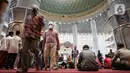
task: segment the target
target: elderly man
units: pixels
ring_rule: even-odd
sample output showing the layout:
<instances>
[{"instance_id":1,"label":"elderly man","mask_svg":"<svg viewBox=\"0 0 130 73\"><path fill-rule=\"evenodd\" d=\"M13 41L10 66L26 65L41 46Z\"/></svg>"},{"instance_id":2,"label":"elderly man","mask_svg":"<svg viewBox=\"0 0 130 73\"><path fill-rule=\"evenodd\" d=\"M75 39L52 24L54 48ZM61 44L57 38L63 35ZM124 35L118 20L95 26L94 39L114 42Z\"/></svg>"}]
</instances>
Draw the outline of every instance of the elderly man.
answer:
<instances>
[{"instance_id":1,"label":"elderly man","mask_svg":"<svg viewBox=\"0 0 130 73\"><path fill-rule=\"evenodd\" d=\"M6 0L0 0L0 22L1 24L2 16L2 15L5 11L8 5L8 1Z\"/></svg>"},{"instance_id":2,"label":"elderly man","mask_svg":"<svg viewBox=\"0 0 130 73\"><path fill-rule=\"evenodd\" d=\"M36 61L35 66L36 64L36 70L39 70L40 66L39 65L39 59L38 61L39 57L38 55L39 53L38 48L39 48L38 44L40 41L41 32L44 32L42 31L43 29L44 24L43 19L43 17L39 15L38 16L39 7L37 5L33 5L32 8L32 14L29 14L26 19L25 22L24 29L23 42L23 46L21 56L21 64L22 68L21 69L23 70L17 72L27 72L29 67L30 62L29 60L30 56L29 55L29 51L32 51L35 55Z\"/></svg>"},{"instance_id":3,"label":"elderly man","mask_svg":"<svg viewBox=\"0 0 130 73\"><path fill-rule=\"evenodd\" d=\"M94 53L90 50L88 45L84 45L83 47L83 51L80 53L78 62L77 67L79 70L84 71L98 71L98 65L96 61L96 57Z\"/></svg>"},{"instance_id":4,"label":"elderly man","mask_svg":"<svg viewBox=\"0 0 130 73\"><path fill-rule=\"evenodd\" d=\"M54 29L54 26L52 22L50 23L49 24L49 28L44 34L44 40L43 38L44 42L43 44L44 48L44 58L45 66L44 70L47 70L48 64L48 57L50 57L50 69L52 70L56 69L56 51L60 49L59 38L58 37L58 33L54 31L53 27Z\"/></svg>"},{"instance_id":5,"label":"elderly man","mask_svg":"<svg viewBox=\"0 0 130 73\"><path fill-rule=\"evenodd\" d=\"M125 48L124 45L120 43L120 45L118 42L117 46L117 50L116 53L113 58L112 61L112 67L116 68L114 69L123 70L130 70L130 50Z\"/></svg>"}]
</instances>

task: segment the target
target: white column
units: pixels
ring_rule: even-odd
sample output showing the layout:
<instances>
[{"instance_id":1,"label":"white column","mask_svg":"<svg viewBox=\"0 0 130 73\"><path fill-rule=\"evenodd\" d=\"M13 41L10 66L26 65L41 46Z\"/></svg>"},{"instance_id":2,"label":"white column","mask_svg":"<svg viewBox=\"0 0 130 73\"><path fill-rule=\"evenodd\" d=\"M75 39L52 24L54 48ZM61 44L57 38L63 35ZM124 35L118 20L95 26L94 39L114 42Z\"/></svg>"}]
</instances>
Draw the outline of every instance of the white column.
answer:
<instances>
[{"instance_id":1,"label":"white column","mask_svg":"<svg viewBox=\"0 0 130 73\"><path fill-rule=\"evenodd\" d=\"M77 28L77 24L73 24L72 30L73 32L73 43L76 47L77 45L77 39L78 35Z\"/></svg>"},{"instance_id":2,"label":"white column","mask_svg":"<svg viewBox=\"0 0 130 73\"><path fill-rule=\"evenodd\" d=\"M98 38L97 34L96 21L92 19L90 21L92 33L93 43L93 48L96 53L98 50Z\"/></svg>"},{"instance_id":3,"label":"white column","mask_svg":"<svg viewBox=\"0 0 130 73\"><path fill-rule=\"evenodd\" d=\"M55 22L54 26L54 30L58 33L59 33L59 24L56 24Z\"/></svg>"}]
</instances>

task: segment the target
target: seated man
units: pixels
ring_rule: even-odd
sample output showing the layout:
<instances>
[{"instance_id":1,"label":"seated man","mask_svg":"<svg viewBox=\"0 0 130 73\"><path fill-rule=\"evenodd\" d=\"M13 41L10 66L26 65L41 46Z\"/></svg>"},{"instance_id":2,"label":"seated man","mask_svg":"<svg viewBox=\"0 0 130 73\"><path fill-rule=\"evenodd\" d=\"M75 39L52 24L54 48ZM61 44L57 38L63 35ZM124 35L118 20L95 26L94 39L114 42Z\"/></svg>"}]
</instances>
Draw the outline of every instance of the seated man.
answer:
<instances>
[{"instance_id":1,"label":"seated man","mask_svg":"<svg viewBox=\"0 0 130 73\"><path fill-rule=\"evenodd\" d=\"M123 44L117 44L117 50L115 55L112 60L112 67L119 70L130 70L130 50L125 48Z\"/></svg>"},{"instance_id":2,"label":"seated man","mask_svg":"<svg viewBox=\"0 0 130 73\"><path fill-rule=\"evenodd\" d=\"M98 71L98 65L96 61L96 57L94 53L90 50L88 45L84 45L83 47L83 51L80 53L78 62L77 67L79 70L84 71Z\"/></svg>"},{"instance_id":3,"label":"seated man","mask_svg":"<svg viewBox=\"0 0 130 73\"><path fill-rule=\"evenodd\" d=\"M110 69L111 67L111 63L112 59L110 58L108 54L105 55L106 57L104 61L104 68Z\"/></svg>"},{"instance_id":4,"label":"seated man","mask_svg":"<svg viewBox=\"0 0 130 73\"><path fill-rule=\"evenodd\" d=\"M74 62L70 62L68 65L68 68L71 69L75 69L75 65Z\"/></svg>"},{"instance_id":5,"label":"seated man","mask_svg":"<svg viewBox=\"0 0 130 73\"><path fill-rule=\"evenodd\" d=\"M67 63L64 61L63 61L60 66L61 66L61 69L67 69Z\"/></svg>"}]
</instances>

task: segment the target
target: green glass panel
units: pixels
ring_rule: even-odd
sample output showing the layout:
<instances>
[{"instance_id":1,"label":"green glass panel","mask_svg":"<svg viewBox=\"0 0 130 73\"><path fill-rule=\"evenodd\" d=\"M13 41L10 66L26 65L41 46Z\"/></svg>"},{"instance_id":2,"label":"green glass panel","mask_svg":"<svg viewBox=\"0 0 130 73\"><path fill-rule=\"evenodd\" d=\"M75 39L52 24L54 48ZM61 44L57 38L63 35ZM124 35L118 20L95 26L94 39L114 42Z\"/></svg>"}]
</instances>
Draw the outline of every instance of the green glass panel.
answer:
<instances>
[{"instance_id":1,"label":"green glass panel","mask_svg":"<svg viewBox=\"0 0 130 73\"><path fill-rule=\"evenodd\" d=\"M93 8L98 5L105 0L41 0L40 8L45 11L47 11L51 13L60 14L66 15L75 14L87 11Z\"/></svg>"}]
</instances>

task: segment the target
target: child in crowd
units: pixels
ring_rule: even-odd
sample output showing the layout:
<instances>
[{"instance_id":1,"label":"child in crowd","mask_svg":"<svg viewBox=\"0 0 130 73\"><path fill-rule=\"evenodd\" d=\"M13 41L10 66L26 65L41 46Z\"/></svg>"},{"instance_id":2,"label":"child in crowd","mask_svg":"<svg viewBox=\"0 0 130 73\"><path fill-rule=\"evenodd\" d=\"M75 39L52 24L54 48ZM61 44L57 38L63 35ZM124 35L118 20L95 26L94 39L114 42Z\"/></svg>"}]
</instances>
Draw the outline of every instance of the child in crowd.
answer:
<instances>
[{"instance_id":1,"label":"child in crowd","mask_svg":"<svg viewBox=\"0 0 130 73\"><path fill-rule=\"evenodd\" d=\"M105 57L106 57L104 61L104 68L110 69L111 67L111 63L112 59L109 57L110 56L106 54Z\"/></svg>"}]
</instances>

